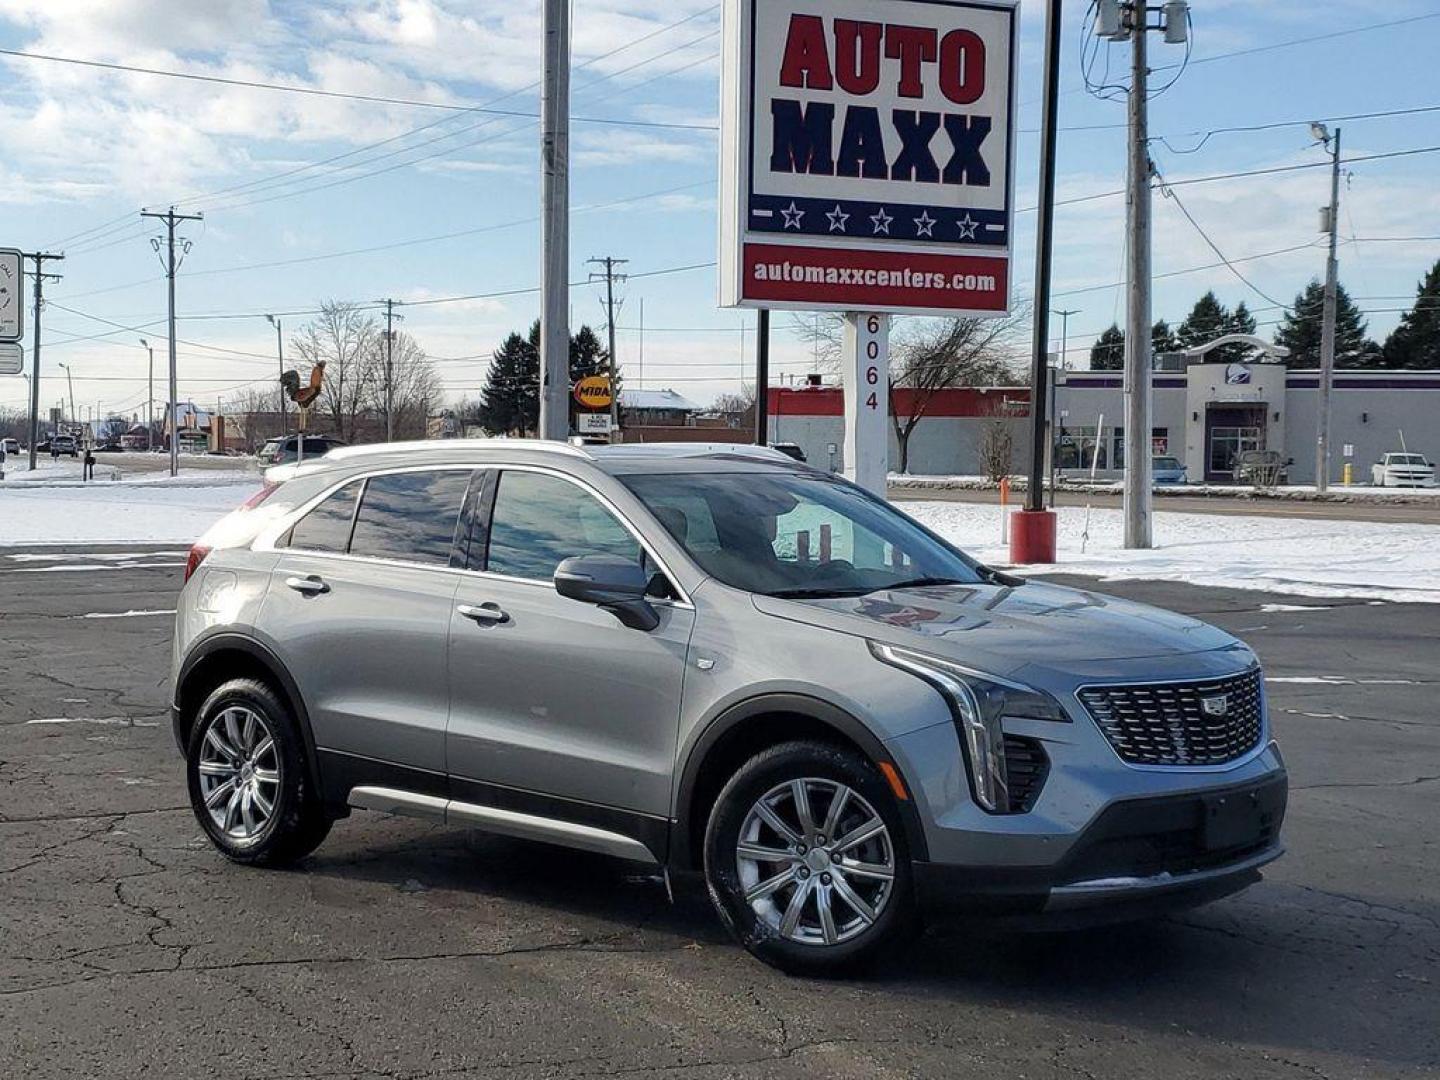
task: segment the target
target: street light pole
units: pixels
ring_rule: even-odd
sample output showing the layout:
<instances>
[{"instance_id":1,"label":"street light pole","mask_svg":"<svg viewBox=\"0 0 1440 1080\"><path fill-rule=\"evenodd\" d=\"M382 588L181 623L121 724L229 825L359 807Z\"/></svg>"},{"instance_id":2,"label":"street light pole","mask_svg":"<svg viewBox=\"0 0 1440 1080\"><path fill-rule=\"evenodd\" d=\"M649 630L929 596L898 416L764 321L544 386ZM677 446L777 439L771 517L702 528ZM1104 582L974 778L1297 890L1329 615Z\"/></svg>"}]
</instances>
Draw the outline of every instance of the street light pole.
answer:
<instances>
[{"instance_id":1,"label":"street light pole","mask_svg":"<svg viewBox=\"0 0 1440 1080\"><path fill-rule=\"evenodd\" d=\"M153 380L154 376L153 365L154 360L153 349L147 339L141 337L140 342L146 348L149 355L148 379L147 416L147 453L153 449L153 409L154 397Z\"/></svg>"},{"instance_id":2,"label":"street light pole","mask_svg":"<svg viewBox=\"0 0 1440 1080\"><path fill-rule=\"evenodd\" d=\"M278 365L281 381L278 386L278 394L280 429L279 434L283 444L286 433L286 425L285 392L283 382L284 371L283 350L283 337L281 321L279 317L268 314L264 317L275 326L277 338L277 351Z\"/></svg>"},{"instance_id":3,"label":"street light pole","mask_svg":"<svg viewBox=\"0 0 1440 1080\"><path fill-rule=\"evenodd\" d=\"M72 423L76 421L76 409L73 388L73 381L70 368L66 363L60 362L58 366L65 370L67 379L68 397L68 402L66 410L69 419Z\"/></svg>"},{"instance_id":4,"label":"street light pole","mask_svg":"<svg viewBox=\"0 0 1440 1080\"><path fill-rule=\"evenodd\" d=\"M1331 419L1331 400L1335 354L1338 263L1337 255L1341 128L1337 127L1331 137L1321 124L1315 134L1323 134L1323 141L1332 154L1331 183L1331 196L1327 214L1328 250L1324 291L1318 408L1317 415L1316 478L1317 490L1322 493L1328 490L1330 470L1329 438Z\"/></svg>"}]
</instances>

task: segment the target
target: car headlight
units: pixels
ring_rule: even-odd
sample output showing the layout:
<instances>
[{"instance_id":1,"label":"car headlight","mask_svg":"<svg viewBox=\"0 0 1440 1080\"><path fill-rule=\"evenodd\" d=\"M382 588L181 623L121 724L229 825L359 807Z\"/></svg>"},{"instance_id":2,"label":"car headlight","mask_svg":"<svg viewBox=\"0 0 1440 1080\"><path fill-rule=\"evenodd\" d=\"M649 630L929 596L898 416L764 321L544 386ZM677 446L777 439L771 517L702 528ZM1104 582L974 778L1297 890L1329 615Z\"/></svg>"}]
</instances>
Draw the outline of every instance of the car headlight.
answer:
<instances>
[{"instance_id":1,"label":"car headlight","mask_svg":"<svg viewBox=\"0 0 1440 1080\"><path fill-rule=\"evenodd\" d=\"M878 642L869 642L872 654L883 662L915 674L936 688L947 699L966 750L974 797L983 808L994 813L1008 813L1011 809L1008 787L1002 719L1006 717L1066 722L1071 720L1057 701L1042 691L990 675L977 672L941 658Z\"/></svg>"}]
</instances>

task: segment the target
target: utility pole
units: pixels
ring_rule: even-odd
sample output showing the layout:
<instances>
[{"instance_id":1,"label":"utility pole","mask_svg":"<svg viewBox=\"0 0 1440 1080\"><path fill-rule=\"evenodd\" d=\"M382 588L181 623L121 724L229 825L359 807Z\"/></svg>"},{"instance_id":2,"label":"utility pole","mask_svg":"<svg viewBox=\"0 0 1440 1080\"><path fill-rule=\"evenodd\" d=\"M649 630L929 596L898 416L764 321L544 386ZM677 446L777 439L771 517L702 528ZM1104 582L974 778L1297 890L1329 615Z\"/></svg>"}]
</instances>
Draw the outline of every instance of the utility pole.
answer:
<instances>
[{"instance_id":1,"label":"utility pole","mask_svg":"<svg viewBox=\"0 0 1440 1080\"><path fill-rule=\"evenodd\" d=\"M624 274L617 274L615 268L629 261L606 256L588 259L588 263L603 266L603 273L591 272L589 280L594 281L603 277L606 287L606 301L609 361L608 372L611 392L610 411L610 442L617 442L619 435L619 412L615 328L615 311L613 287L616 280L623 281L627 278Z\"/></svg>"},{"instance_id":2,"label":"utility pole","mask_svg":"<svg viewBox=\"0 0 1440 1080\"><path fill-rule=\"evenodd\" d=\"M277 352L278 366L281 382L277 384L280 428L279 433L283 445L287 426L285 400L286 396L283 381L284 372L283 349L283 334L281 320L278 316L266 314L266 318L275 327L277 338ZM253 435L247 434L247 438L253 438Z\"/></svg>"},{"instance_id":3,"label":"utility pole","mask_svg":"<svg viewBox=\"0 0 1440 1080\"><path fill-rule=\"evenodd\" d=\"M542 23L543 49L543 79L541 99L542 180L541 237L542 250L539 419L539 438L565 440L569 433L569 349L568 310L569 238L568 159L570 48L570 0L543 0Z\"/></svg>"},{"instance_id":4,"label":"utility pole","mask_svg":"<svg viewBox=\"0 0 1440 1080\"><path fill-rule=\"evenodd\" d=\"M1312 133L1316 134L1331 152L1332 158L1330 203L1325 215L1329 235L1325 285L1324 289L1319 394L1317 414L1316 478L1317 490L1322 493L1328 490L1330 471L1329 436L1331 421L1331 399L1335 353L1338 262L1337 256L1341 129L1337 127L1331 137L1324 125L1312 125Z\"/></svg>"},{"instance_id":5,"label":"utility pole","mask_svg":"<svg viewBox=\"0 0 1440 1080\"><path fill-rule=\"evenodd\" d=\"M1131 5L1132 81L1128 96L1129 152L1127 175L1127 314L1124 381L1125 428L1124 451L1124 548L1147 549L1153 547L1152 518L1152 466L1150 449L1152 379L1151 360L1151 249L1150 162L1148 151L1146 12L1143 2Z\"/></svg>"},{"instance_id":6,"label":"utility pole","mask_svg":"<svg viewBox=\"0 0 1440 1080\"><path fill-rule=\"evenodd\" d=\"M769 442L768 434L768 390L769 378L770 310L762 307L757 314L757 340L755 406L756 410L755 423L755 444L761 446L767 446Z\"/></svg>"},{"instance_id":7,"label":"utility pole","mask_svg":"<svg viewBox=\"0 0 1440 1080\"><path fill-rule=\"evenodd\" d=\"M146 448L147 452L153 449L153 405L154 401L153 378L153 348L146 338L140 338L140 343L146 348L149 355L148 378L147 417L147 443Z\"/></svg>"},{"instance_id":8,"label":"utility pole","mask_svg":"<svg viewBox=\"0 0 1440 1080\"><path fill-rule=\"evenodd\" d=\"M142 218L154 218L165 222L167 229L167 240L161 260L166 273L168 290L168 330L169 386L168 425L170 432L170 476L178 475L178 424L176 414L178 398L175 328L175 283L178 266L175 249L175 229L178 222L203 220L203 215L178 214L172 205L165 213L141 211ZM181 259L190 250L191 242L182 239ZM158 255L162 251L159 239L151 239L152 246Z\"/></svg>"},{"instance_id":9,"label":"utility pole","mask_svg":"<svg viewBox=\"0 0 1440 1080\"><path fill-rule=\"evenodd\" d=\"M1171 0L1159 6L1149 7L1141 0L1097 0L1095 32L1098 36L1131 43L1131 83L1128 91L1127 234L1127 303L1124 380L1124 547L1133 549L1153 547L1152 513L1151 404L1152 385L1151 336L1151 226L1150 188L1152 168L1148 152L1148 89L1147 36L1150 31L1162 30L1167 44L1183 44L1189 37L1189 7L1185 0ZM1157 13L1160 19L1152 25L1148 15Z\"/></svg>"},{"instance_id":10,"label":"utility pole","mask_svg":"<svg viewBox=\"0 0 1440 1080\"><path fill-rule=\"evenodd\" d=\"M379 302L384 304L386 309L386 322L385 339L386 345L384 387L385 426L386 442L393 442L393 346L395 334L393 327L394 320L404 318L394 314L395 301L389 298Z\"/></svg>"},{"instance_id":11,"label":"utility pole","mask_svg":"<svg viewBox=\"0 0 1440 1080\"><path fill-rule=\"evenodd\" d=\"M37 467L37 445L39 433L39 395L41 348L41 324L43 305L43 282L47 280L54 282L61 280L61 275L44 272L44 263L48 261L63 260L65 255L37 252L22 255L35 263L33 289L34 303L33 356L31 370L31 408L29 438L29 471L35 471Z\"/></svg>"}]
</instances>

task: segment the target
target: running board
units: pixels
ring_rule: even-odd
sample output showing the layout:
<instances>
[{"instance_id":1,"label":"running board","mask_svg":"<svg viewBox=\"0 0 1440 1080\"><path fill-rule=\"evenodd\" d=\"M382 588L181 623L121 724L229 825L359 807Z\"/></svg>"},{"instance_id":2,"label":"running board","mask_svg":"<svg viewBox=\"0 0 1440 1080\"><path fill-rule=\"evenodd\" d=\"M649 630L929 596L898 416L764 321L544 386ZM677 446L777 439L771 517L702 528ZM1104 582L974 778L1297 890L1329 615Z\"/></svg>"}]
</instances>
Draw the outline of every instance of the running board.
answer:
<instances>
[{"instance_id":1,"label":"running board","mask_svg":"<svg viewBox=\"0 0 1440 1080\"><path fill-rule=\"evenodd\" d=\"M490 832L524 839L537 840L651 864L658 862L652 852L639 840L592 826L379 786L359 786L350 791L346 802L352 807L426 819L450 824L471 826Z\"/></svg>"}]
</instances>

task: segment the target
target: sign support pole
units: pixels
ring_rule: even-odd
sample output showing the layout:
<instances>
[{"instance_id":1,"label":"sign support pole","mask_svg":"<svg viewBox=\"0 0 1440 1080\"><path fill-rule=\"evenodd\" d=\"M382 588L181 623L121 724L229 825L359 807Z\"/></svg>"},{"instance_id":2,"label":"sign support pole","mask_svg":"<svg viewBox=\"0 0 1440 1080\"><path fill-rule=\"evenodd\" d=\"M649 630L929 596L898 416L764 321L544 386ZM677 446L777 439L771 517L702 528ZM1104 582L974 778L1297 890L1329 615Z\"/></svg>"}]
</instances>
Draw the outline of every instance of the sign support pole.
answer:
<instances>
[{"instance_id":1,"label":"sign support pole","mask_svg":"<svg viewBox=\"0 0 1440 1080\"><path fill-rule=\"evenodd\" d=\"M1031 449L1025 509L1016 513L1011 536L1011 561L1017 563L1055 563L1056 554L1056 512L1044 509L1043 481L1046 453L1045 403L1047 399L1050 285L1052 259L1061 13L1061 0L1049 0L1046 25L1045 79L1043 104L1036 264L1033 309L1033 332L1030 403Z\"/></svg>"},{"instance_id":2,"label":"sign support pole","mask_svg":"<svg viewBox=\"0 0 1440 1080\"><path fill-rule=\"evenodd\" d=\"M888 471L889 426L889 315L875 312L849 312L844 315L841 369L844 390L846 422L843 447L844 477L881 498L885 496Z\"/></svg>"},{"instance_id":3,"label":"sign support pole","mask_svg":"<svg viewBox=\"0 0 1440 1080\"><path fill-rule=\"evenodd\" d=\"M761 446L767 446L769 442L768 433L768 390L769 378L770 310L762 307L757 313L757 331L755 409L755 444Z\"/></svg>"}]
</instances>

